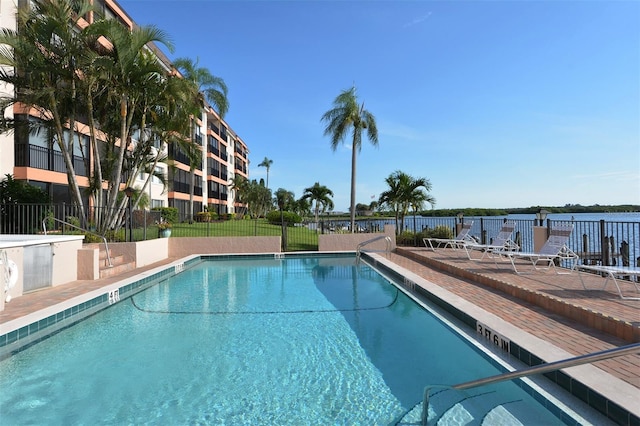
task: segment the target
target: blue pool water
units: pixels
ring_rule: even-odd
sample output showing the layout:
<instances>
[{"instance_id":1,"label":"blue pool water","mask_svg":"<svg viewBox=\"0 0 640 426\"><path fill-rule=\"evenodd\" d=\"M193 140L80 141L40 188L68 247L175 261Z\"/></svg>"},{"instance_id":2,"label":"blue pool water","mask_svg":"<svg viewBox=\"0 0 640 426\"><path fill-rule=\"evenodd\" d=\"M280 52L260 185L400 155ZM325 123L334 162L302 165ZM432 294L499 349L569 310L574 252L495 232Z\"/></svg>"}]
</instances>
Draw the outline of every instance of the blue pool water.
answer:
<instances>
[{"instance_id":1,"label":"blue pool water","mask_svg":"<svg viewBox=\"0 0 640 426\"><path fill-rule=\"evenodd\" d=\"M389 424L419 404L426 384L454 384L502 372L492 361L366 264L348 256L204 261L154 285L0 362L0 411L3 425L35 424L93 424L362 425ZM560 420L542 407L515 384L509 383L481 390L492 394L490 405L518 402L516 409L525 421L535 419L537 424L561 424Z\"/></svg>"}]
</instances>

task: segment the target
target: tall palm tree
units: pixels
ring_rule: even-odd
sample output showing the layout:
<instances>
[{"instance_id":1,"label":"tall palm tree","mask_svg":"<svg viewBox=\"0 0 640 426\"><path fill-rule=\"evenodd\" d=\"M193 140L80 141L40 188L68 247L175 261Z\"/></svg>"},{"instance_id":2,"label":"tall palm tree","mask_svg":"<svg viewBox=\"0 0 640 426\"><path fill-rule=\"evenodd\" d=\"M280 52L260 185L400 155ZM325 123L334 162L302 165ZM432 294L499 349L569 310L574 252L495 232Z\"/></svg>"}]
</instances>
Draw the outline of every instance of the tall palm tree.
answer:
<instances>
[{"instance_id":1,"label":"tall palm tree","mask_svg":"<svg viewBox=\"0 0 640 426\"><path fill-rule=\"evenodd\" d=\"M334 195L332 191L325 186L320 184L317 182L311 187L305 188L303 194L302 199L308 199L315 203L314 211L315 213L315 221L317 225L319 218L319 212L327 209L332 210L334 206L334 204L331 198Z\"/></svg>"},{"instance_id":2,"label":"tall palm tree","mask_svg":"<svg viewBox=\"0 0 640 426\"><path fill-rule=\"evenodd\" d=\"M266 186L268 189L269 185L269 174L270 168L273 163L273 160L269 159L266 156L263 161L259 164L258 163L258 167L266 167L267 173Z\"/></svg>"},{"instance_id":3,"label":"tall palm tree","mask_svg":"<svg viewBox=\"0 0 640 426\"><path fill-rule=\"evenodd\" d=\"M108 87L93 104L95 110L90 112L98 117L102 131L106 131L111 157L108 159L112 166L103 177L108 181L107 198L105 204L107 215L103 230L113 228L120 219L119 211L125 207L126 201L119 197L120 183L127 172L127 183L131 186L137 170L127 170L125 154L131 147L131 137L135 128L139 126L149 96L156 96L150 88L150 81L158 81L162 74L161 68L145 48L152 42L165 42L167 37L164 32L153 27L137 27L131 31L113 20L104 20L94 24L97 32L107 38L111 44L101 57L97 70L105 75L107 80L102 83ZM154 83L151 87L157 87Z\"/></svg>"},{"instance_id":4,"label":"tall palm tree","mask_svg":"<svg viewBox=\"0 0 640 426\"><path fill-rule=\"evenodd\" d=\"M345 138L351 128L352 135L351 188L350 211L351 219L351 233L355 231L356 180L356 163L357 153L361 150L362 140L362 131L366 130L368 138L373 146L377 146L378 142L378 133L374 115L364 109L364 102L359 105L356 93L355 86L350 89L342 91L335 99L333 103L333 108L325 113L320 120L327 123L323 135L331 137L331 146L334 152L339 145Z\"/></svg>"},{"instance_id":5,"label":"tall palm tree","mask_svg":"<svg viewBox=\"0 0 640 426\"><path fill-rule=\"evenodd\" d=\"M191 131L189 140L191 144L196 146L183 145L183 150L189 159L190 167L189 208L190 220L192 220L194 213L194 201L195 171L202 162L202 142L198 143L196 141L195 119L205 107L205 100L212 104L222 119L230 107L227 96L228 89L223 79L215 76L206 68L198 66L199 60L194 61L189 58L178 58L173 63L174 67L180 72L184 79L192 84L194 99L193 121L192 122L193 127Z\"/></svg>"}]
</instances>

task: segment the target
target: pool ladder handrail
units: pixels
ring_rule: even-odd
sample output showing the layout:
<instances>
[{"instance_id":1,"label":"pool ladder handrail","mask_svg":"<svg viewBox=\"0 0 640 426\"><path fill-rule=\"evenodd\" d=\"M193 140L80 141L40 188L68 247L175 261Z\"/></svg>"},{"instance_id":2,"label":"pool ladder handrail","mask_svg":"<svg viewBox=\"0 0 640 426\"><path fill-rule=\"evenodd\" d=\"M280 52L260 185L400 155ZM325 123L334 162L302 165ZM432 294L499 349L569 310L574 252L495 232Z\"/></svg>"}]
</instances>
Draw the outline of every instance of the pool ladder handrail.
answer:
<instances>
[{"instance_id":1,"label":"pool ladder handrail","mask_svg":"<svg viewBox=\"0 0 640 426\"><path fill-rule=\"evenodd\" d=\"M363 247L371 243L384 239L386 243L386 246L384 252L388 254L390 253L391 249L391 239L389 236L385 235L381 235L369 240L362 242L357 245L356 252L356 256L359 258ZM372 252L374 251L373 249Z\"/></svg>"},{"instance_id":2,"label":"pool ladder handrail","mask_svg":"<svg viewBox=\"0 0 640 426\"><path fill-rule=\"evenodd\" d=\"M85 232L96 236L102 239L104 244L107 256L108 267L113 267L113 265L110 254L107 241L104 236L83 228L72 224L63 220L55 218L50 217L43 219L42 223L44 234L47 235L46 222L50 220L61 223L68 226L72 227Z\"/></svg>"},{"instance_id":3,"label":"pool ladder handrail","mask_svg":"<svg viewBox=\"0 0 640 426\"><path fill-rule=\"evenodd\" d=\"M640 353L640 343L632 344L597 352L539 365L523 369L458 384L453 386L439 385L433 385L425 387L424 391L421 421L422 426L427 426L429 391L433 388L441 388L457 390L463 390L481 386L515 379L535 374L539 374L556 371L562 369L587 364L591 364L595 362L612 358L636 353Z\"/></svg>"}]
</instances>

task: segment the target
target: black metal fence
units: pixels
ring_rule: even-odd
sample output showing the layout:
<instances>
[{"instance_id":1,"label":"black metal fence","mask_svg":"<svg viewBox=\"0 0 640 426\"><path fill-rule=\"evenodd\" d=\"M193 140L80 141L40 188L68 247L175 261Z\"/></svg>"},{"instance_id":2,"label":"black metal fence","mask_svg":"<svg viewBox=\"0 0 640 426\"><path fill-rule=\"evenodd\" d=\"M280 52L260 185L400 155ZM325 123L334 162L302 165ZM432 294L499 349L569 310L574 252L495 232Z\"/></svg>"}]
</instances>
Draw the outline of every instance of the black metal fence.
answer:
<instances>
[{"instance_id":1,"label":"black metal fence","mask_svg":"<svg viewBox=\"0 0 640 426\"><path fill-rule=\"evenodd\" d=\"M270 223L264 219L235 218L231 215L221 220L199 221L188 221L186 217L174 218L169 231L172 237L261 236L282 236L284 251L318 250L318 234L350 233L350 223L348 218L324 218L317 223L310 219L298 224L288 224ZM583 263L610 265L629 265L640 266L640 221L604 221L555 220L547 219L544 224L549 228L556 225L574 224L574 230L570 238L569 247L579 255ZM42 224L45 220L48 232L65 233L78 233L78 231L60 222L66 222L93 231L91 218L100 213L100 209L90 209L88 214L89 220L84 220L72 204L0 204L0 234L35 234L43 232ZM119 211L116 225L104 234L111 241L139 241L162 237L159 224L164 221L159 211L135 210L131 212L126 208ZM427 230L442 227L449 228L454 236L457 222L473 220L471 234L484 243L489 243L499 232L506 218L478 217L467 217L460 219L453 217L410 217L405 219L404 230L419 235ZM539 223L533 219L515 219L516 226L513 238L523 251L533 251L533 227ZM368 217L356 220L356 232L383 232L386 224L396 225L395 218ZM421 237L411 238L411 244L418 246L422 245ZM87 234L87 240L91 240L91 234ZM54 222L46 218L57 218Z\"/></svg>"},{"instance_id":2,"label":"black metal fence","mask_svg":"<svg viewBox=\"0 0 640 426\"><path fill-rule=\"evenodd\" d=\"M549 229L554 226L569 225L574 226L568 245L580 258L582 263L589 264L635 266L640 266L640 221L615 221L597 220L591 221L569 220L558 220L546 219L543 224ZM506 218L464 217L464 221L474 221L469 233L484 244L490 243L498 233ZM534 252L533 227L539 225L537 219L514 219L508 218L516 223L513 239L519 246L522 252ZM455 217L447 218L418 218L417 225L413 226L412 218L406 220L405 227L414 232L439 226L448 226L455 235L455 225L461 220Z\"/></svg>"}]
</instances>

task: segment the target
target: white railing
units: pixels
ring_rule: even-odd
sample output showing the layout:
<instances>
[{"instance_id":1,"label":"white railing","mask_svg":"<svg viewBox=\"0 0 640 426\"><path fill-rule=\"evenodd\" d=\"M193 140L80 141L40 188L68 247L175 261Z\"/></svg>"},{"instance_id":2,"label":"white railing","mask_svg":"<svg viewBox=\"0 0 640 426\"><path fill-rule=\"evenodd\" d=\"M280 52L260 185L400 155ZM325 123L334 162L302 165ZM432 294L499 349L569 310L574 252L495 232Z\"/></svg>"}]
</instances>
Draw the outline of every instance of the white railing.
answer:
<instances>
[{"instance_id":1,"label":"white railing","mask_svg":"<svg viewBox=\"0 0 640 426\"><path fill-rule=\"evenodd\" d=\"M558 361L534 366L520 370L505 373L498 375L475 380L451 386L427 386L424 391L421 424L426 426L427 422L430 390L437 387L443 387L456 390L462 390L504 381L511 380L536 374L541 374L579 365L588 364L607 359L640 352L640 343L636 343L628 345Z\"/></svg>"},{"instance_id":2,"label":"white railing","mask_svg":"<svg viewBox=\"0 0 640 426\"><path fill-rule=\"evenodd\" d=\"M44 234L47 235L46 222L50 220L69 226L82 231L96 236L102 239L105 246L107 257L109 267L113 267L113 266L106 238L103 236L70 223L56 218L49 217L44 219L42 223Z\"/></svg>"},{"instance_id":3,"label":"white railing","mask_svg":"<svg viewBox=\"0 0 640 426\"><path fill-rule=\"evenodd\" d=\"M392 242L390 237L385 235L381 235L369 240L359 243L356 249L356 253L357 257L359 257L362 251L362 250L365 246L377 241L384 239L386 243L386 246L384 252L387 254L389 254L391 250L391 246ZM381 250L369 250L370 252L379 251Z\"/></svg>"}]
</instances>

